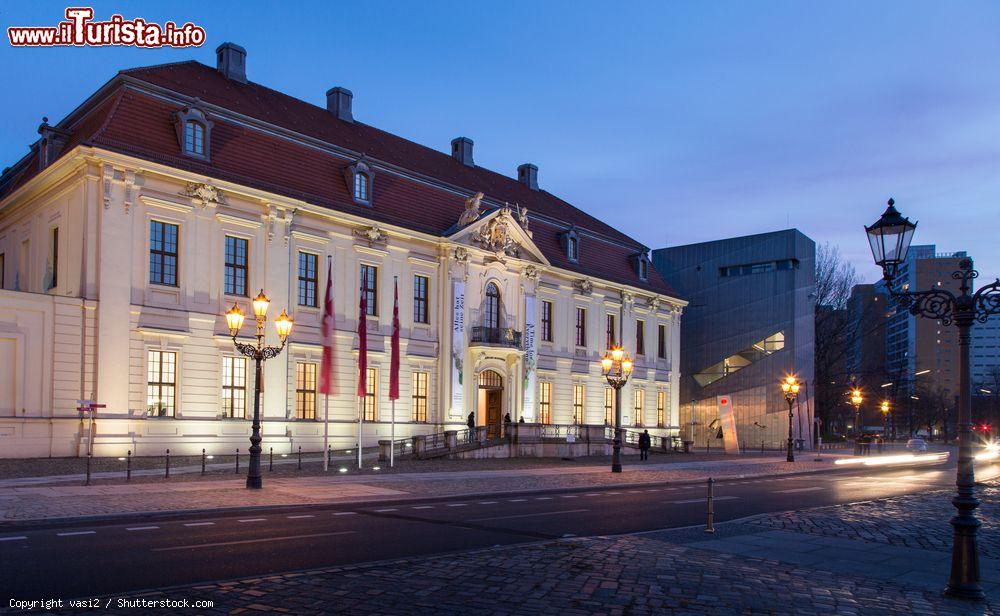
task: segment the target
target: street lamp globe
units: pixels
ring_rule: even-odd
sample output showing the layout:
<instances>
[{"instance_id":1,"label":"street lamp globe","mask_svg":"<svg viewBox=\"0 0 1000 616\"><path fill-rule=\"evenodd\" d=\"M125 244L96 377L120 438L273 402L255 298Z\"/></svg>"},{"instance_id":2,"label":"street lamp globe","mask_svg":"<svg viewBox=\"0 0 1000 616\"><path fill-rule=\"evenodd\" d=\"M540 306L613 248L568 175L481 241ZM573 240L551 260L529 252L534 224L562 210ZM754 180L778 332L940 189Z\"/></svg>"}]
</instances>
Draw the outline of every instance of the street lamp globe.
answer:
<instances>
[{"instance_id":1,"label":"street lamp globe","mask_svg":"<svg viewBox=\"0 0 1000 616\"><path fill-rule=\"evenodd\" d=\"M851 403L855 406L859 406L863 402L863 398L860 390L856 388L851 391Z\"/></svg>"},{"instance_id":2,"label":"street lamp globe","mask_svg":"<svg viewBox=\"0 0 1000 616\"><path fill-rule=\"evenodd\" d=\"M264 293L262 288L258 295L252 300L253 310L256 317L263 320L266 316L270 301Z\"/></svg>"},{"instance_id":3,"label":"street lamp globe","mask_svg":"<svg viewBox=\"0 0 1000 616\"><path fill-rule=\"evenodd\" d=\"M889 408L889 402L885 400L881 403L881 412L884 414L888 414L890 409Z\"/></svg>"},{"instance_id":4,"label":"street lamp globe","mask_svg":"<svg viewBox=\"0 0 1000 616\"><path fill-rule=\"evenodd\" d=\"M293 326L293 319L287 315L286 311L283 309L280 315L275 319L275 326L279 337L282 342L284 342L290 334Z\"/></svg>"},{"instance_id":5,"label":"street lamp globe","mask_svg":"<svg viewBox=\"0 0 1000 616\"><path fill-rule=\"evenodd\" d=\"M865 227L875 263L881 267L886 277L890 282L895 278L899 265L904 262L917 224L912 222L907 218L902 216L895 208L893 199L889 199L887 208L881 217L873 224Z\"/></svg>"},{"instance_id":6,"label":"street lamp globe","mask_svg":"<svg viewBox=\"0 0 1000 616\"><path fill-rule=\"evenodd\" d=\"M234 303L233 307L225 313L226 322L231 336L235 338L242 326L245 318L244 314L237 303Z\"/></svg>"}]
</instances>

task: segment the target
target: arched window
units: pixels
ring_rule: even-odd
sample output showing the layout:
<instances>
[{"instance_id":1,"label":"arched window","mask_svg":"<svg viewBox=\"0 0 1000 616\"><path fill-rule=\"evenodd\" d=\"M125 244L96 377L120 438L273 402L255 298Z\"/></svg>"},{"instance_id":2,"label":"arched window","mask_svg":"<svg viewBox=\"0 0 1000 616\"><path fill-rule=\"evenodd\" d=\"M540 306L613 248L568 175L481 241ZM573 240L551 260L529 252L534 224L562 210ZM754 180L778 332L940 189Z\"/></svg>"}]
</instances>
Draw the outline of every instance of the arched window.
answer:
<instances>
[{"instance_id":1,"label":"arched window","mask_svg":"<svg viewBox=\"0 0 1000 616\"><path fill-rule=\"evenodd\" d=\"M567 243L567 256L569 259L574 261L578 259L577 252L577 239L574 237L569 237Z\"/></svg>"},{"instance_id":2,"label":"arched window","mask_svg":"<svg viewBox=\"0 0 1000 616\"><path fill-rule=\"evenodd\" d=\"M355 173L354 192L354 198L358 201L369 201L369 179L367 174L358 172L360 173Z\"/></svg>"},{"instance_id":3,"label":"arched window","mask_svg":"<svg viewBox=\"0 0 1000 616\"><path fill-rule=\"evenodd\" d=\"M571 262L575 263L579 263L580 245L580 237L579 233L574 226L560 234L560 239L563 245L567 259Z\"/></svg>"},{"instance_id":4,"label":"arched window","mask_svg":"<svg viewBox=\"0 0 1000 616\"><path fill-rule=\"evenodd\" d=\"M484 318L484 326L488 328L499 329L500 323L500 292L498 287L495 282L490 282L486 287L485 295Z\"/></svg>"},{"instance_id":5,"label":"arched window","mask_svg":"<svg viewBox=\"0 0 1000 616\"><path fill-rule=\"evenodd\" d=\"M187 153L202 156L204 155L204 135L205 131L204 126L199 122L190 120L185 123L185 150Z\"/></svg>"}]
</instances>

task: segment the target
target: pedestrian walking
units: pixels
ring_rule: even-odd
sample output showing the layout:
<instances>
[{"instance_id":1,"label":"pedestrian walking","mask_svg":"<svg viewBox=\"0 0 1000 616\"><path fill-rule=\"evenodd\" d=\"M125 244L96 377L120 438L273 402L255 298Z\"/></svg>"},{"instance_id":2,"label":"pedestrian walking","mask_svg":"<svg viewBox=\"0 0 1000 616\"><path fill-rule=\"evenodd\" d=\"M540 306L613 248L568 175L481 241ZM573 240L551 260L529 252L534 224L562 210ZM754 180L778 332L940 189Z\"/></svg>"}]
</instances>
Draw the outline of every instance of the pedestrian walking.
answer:
<instances>
[{"instance_id":1,"label":"pedestrian walking","mask_svg":"<svg viewBox=\"0 0 1000 616\"><path fill-rule=\"evenodd\" d=\"M470 412L467 417L468 435L468 442L470 443L474 442L475 438L475 428L476 430L474 412Z\"/></svg>"},{"instance_id":2,"label":"pedestrian walking","mask_svg":"<svg viewBox=\"0 0 1000 616\"><path fill-rule=\"evenodd\" d=\"M651 439L647 428L639 437L640 460L648 460L649 451L651 447Z\"/></svg>"}]
</instances>

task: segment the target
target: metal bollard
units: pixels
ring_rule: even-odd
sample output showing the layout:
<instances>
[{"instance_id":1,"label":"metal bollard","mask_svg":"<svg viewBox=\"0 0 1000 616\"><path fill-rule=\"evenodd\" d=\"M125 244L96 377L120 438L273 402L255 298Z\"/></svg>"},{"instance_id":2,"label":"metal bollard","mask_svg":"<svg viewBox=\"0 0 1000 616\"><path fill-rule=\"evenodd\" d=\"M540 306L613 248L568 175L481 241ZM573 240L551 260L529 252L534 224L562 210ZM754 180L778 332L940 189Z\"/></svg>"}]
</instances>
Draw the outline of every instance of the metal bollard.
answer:
<instances>
[{"instance_id":1,"label":"metal bollard","mask_svg":"<svg viewBox=\"0 0 1000 616\"><path fill-rule=\"evenodd\" d=\"M706 437L706 454L710 453L710 441L708 437Z\"/></svg>"},{"instance_id":2,"label":"metal bollard","mask_svg":"<svg viewBox=\"0 0 1000 616\"><path fill-rule=\"evenodd\" d=\"M91 484L91 466L92 454L88 452L87 456L86 469L86 474L85 485L88 486Z\"/></svg>"},{"instance_id":3,"label":"metal bollard","mask_svg":"<svg viewBox=\"0 0 1000 616\"><path fill-rule=\"evenodd\" d=\"M302 448L300 445L298 448L298 470L302 470Z\"/></svg>"},{"instance_id":4,"label":"metal bollard","mask_svg":"<svg viewBox=\"0 0 1000 616\"><path fill-rule=\"evenodd\" d=\"M273 472L273 447L269 447L269 472Z\"/></svg>"},{"instance_id":5,"label":"metal bollard","mask_svg":"<svg viewBox=\"0 0 1000 616\"><path fill-rule=\"evenodd\" d=\"M714 505L713 501L714 497L713 490L714 492L714 480L710 477L707 481L707 522L705 532L710 533L714 533L715 531L713 523L714 521Z\"/></svg>"},{"instance_id":6,"label":"metal bollard","mask_svg":"<svg viewBox=\"0 0 1000 616\"><path fill-rule=\"evenodd\" d=\"M761 456L764 456L765 454L765 448L764 450L765 444L763 440L761 441L761 445L760 452Z\"/></svg>"},{"instance_id":7,"label":"metal bollard","mask_svg":"<svg viewBox=\"0 0 1000 616\"><path fill-rule=\"evenodd\" d=\"M170 450L168 449L166 450L165 465L165 479L169 479L170 475Z\"/></svg>"},{"instance_id":8,"label":"metal bollard","mask_svg":"<svg viewBox=\"0 0 1000 616\"><path fill-rule=\"evenodd\" d=\"M327 458L329 464L332 460L332 446L329 446L327 452Z\"/></svg>"},{"instance_id":9,"label":"metal bollard","mask_svg":"<svg viewBox=\"0 0 1000 616\"><path fill-rule=\"evenodd\" d=\"M237 475L239 472L239 450L237 447L236 451L236 455L235 460L236 467L235 471Z\"/></svg>"},{"instance_id":10,"label":"metal bollard","mask_svg":"<svg viewBox=\"0 0 1000 616\"><path fill-rule=\"evenodd\" d=\"M132 454L131 450L128 450L126 460L127 461L126 466L126 481L130 481L131 477L131 464Z\"/></svg>"},{"instance_id":11,"label":"metal bollard","mask_svg":"<svg viewBox=\"0 0 1000 616\"><path fill-rule=\"evenodd\" d=\"M206 473L206 451L203 447L201 465L201 473L203 477Z\"/></svg>"}]
</instances>

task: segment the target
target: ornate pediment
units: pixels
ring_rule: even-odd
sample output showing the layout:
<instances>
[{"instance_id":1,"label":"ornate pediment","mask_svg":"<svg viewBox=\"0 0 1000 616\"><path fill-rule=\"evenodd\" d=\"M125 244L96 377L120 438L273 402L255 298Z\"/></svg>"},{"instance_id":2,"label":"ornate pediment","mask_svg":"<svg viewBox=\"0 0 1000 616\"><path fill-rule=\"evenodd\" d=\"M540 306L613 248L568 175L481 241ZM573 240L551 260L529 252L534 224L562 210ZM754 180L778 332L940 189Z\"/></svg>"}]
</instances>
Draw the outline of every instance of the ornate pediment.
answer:
<instances>
[{"instance_id":1,"label":"ornate pediment","mask_svg":"<svg viewBox=\"0 0 1000 616\"><path fill-rule=\"evenodd\" d=\"M479 227L472 237L473 241L479 244L484 248L493 252L499 257L505 255L515 257L519 256L520 246L511 233L512 219L510 209L505 207L501 209L499 215L491 219L485 224Z\"/></svg>"},{"instance_id":2,"label":"ornate pediment","mask_svg":"<svg viewBox=\"0 0 1000 616\"><path fill-rule=\"evenodd\" d=\"M508 258L514 258L537 262L544 266L549 266L548 261L519 221L518 216L527 220L525 210L513 211L511 207L505 206L485 212L479 210L480 206L481 192L466 202L466 211L448 238L458 244L464 244L470 256L477 254L476 247L489 253L485 258L488 263L493 261L505 263Z\"/></svg>"}]
</instances>

